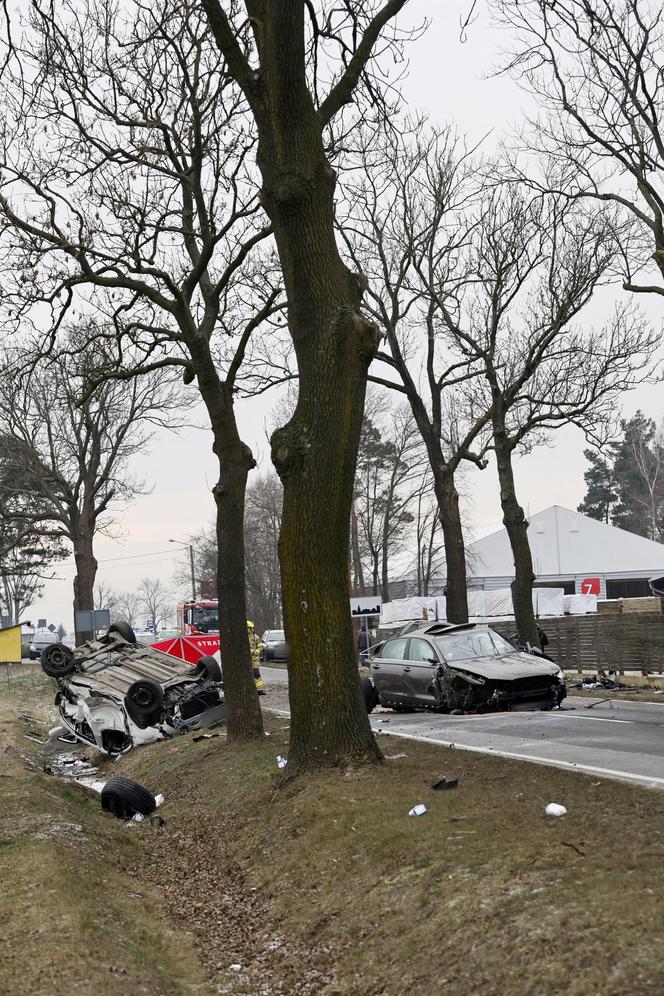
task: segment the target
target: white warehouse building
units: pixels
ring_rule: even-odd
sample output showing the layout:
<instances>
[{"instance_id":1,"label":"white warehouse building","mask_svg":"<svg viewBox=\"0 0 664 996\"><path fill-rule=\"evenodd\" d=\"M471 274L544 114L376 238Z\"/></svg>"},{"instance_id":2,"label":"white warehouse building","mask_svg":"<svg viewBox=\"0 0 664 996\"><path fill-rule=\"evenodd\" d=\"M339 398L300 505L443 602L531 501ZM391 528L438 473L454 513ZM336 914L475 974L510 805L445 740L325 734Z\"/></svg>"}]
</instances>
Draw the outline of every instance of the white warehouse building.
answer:
<instances>
[{"instance_id":1,"label":"white warehouse building","mask_svg":"<svg viewBox=\"0 0 664 996\"><path fill-rule=\"evenodd\" d=\"M650 595L649 579L664 576L664 545L562 507L554 505L529 517L528 535L532 553L536 586L564 588L565 594L594 594L601 598L636 597ZM514 576L514 563L507 532L504 527L467 545L469 587L487 590L509 588Z\"/></svg>"}]
</instances>

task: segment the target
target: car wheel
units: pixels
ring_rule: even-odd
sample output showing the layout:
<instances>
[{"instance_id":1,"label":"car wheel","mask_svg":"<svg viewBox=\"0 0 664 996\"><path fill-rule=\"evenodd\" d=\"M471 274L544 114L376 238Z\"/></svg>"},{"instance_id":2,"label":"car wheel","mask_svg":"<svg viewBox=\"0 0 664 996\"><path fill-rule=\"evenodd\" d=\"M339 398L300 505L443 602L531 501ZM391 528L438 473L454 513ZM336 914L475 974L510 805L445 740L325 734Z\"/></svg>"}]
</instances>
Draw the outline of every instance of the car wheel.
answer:
<instances>
[{"instance_id":1,"label":"car wheel","mask_svg":"<svg viewBox=\"0 0 664 996\"><path fill-rule=\"evenodd\" d=\"M368 677L362 677L360 680L360 687L367 713L371 713L378 703L378 696L374 685Z\"/></svg>"},{"instance_id":2,"label":"car wheel","mask_svg":"<svg viewBox=\"0 0 664 996\"><path fill-rule=\"evenodd\" d=\"M208 679L214 682L222 682L222 669L216 658L210 655L203 655L197 663L197 666L202 667L204 670Z\"/></svg>"},{"instance_id":3,"label":"car wheel","mask_svg":"<svg viewBox=\"0 0 664 996\"><path fill-rule=\"evenodd\" d=\"M123 777L115 777L106 782L101 792L101 801L102 809L112 813L119 819L130 820L136 812L146 817L155 810L156 806L154 795L138 783Z\"/></svg>"},{"instance_id":4,"label":"car wheel","mask_svg":"<svg viewBox=\"0 0 664 996\"><path fill-rule=\"evenodd\" d=\"M43 670L47 675L56 678L63 677L74 671L75 663L74 655L71 649L60 643L47 646L41 653L41 665Z\"/></svg>"},{"instance_id":5,"label":"car wheel","mask_svg":"<svg viewBox=\"0 0 664 996\"><path fill-rule=\"evenodd\" d=\"M127 622L121 621L109 625L108 633L109 635L116 634L120 636L129 643L134 644L137 642L135 633L132 627Z\"/></svg>"},{"instance_id":6,"label":"car wheel","mask_svg":"<svg viewBox=\"0 0 664 996\"><path fill-rule=\"evenodd\" d=\"M125 697L125 704L131 703L132 707L143 713L152 713L161 708L163 701L163 692L161 686L155 681L151 679L140 679L133 683L129 688Z\"/></svg>"}]
</instances>

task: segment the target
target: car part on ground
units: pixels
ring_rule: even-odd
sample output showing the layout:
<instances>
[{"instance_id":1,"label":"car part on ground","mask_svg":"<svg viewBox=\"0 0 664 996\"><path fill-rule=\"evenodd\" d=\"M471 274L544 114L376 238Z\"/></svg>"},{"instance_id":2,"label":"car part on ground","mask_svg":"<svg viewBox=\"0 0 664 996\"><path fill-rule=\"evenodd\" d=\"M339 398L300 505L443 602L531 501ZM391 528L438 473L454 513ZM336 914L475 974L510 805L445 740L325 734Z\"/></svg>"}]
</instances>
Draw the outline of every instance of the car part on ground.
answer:
<instances>
[{"instance_id":1,"label":"car part on ground","mask_svg":"<svg viewBox=\"0 0 664 996\"><path fill-rule=\"evenodd\" d=\"M152 793L138 783L130 779L122 777L116 777L107 781L101 791L101 805L103 810L110 812L119 819L126 820L132 819L136 813L146 816L150 815L156 808L156 800Z\"/></svg>"},{"instance_id":2,"label":"car part on ground","mask_svg":"<svg viewBox=\"0 0 664 996\"><path fill-rule=\"evenodd\" d=\"M60 644L47 648L43 653L42 667L53 679L57 689L55 700L65 732L82 742L112 755L120 754L136 746L225 721L224 693L217 662L213 677L207 670L125 638L118 630L111 627L105 636L72 650Z\"/></svg>"},{"instance_id":3,"label":"car part on ground","mask_svg":"<svg viewBox=\"0 0 664 996\"><path fill-rule=\"evenodd\" d=\"M496 711L510 709L549 709L559 705L566 695L564 675L556 663L541 655L517 651L507 640L487 627L473 624L454 625L443 623L431 623L403 632L385 642L370 660L373 684L380 704L401 711L408 709L430 709L451 713Z\"/></svg>"},{"instance_id":4,"label":"car part on ground","mask_svg":"<svg viewBox=\"0 0 664 996\"><path fill-rule=\"evenodd\" d=\"M367 713L371 713L378 703L378 694L373 683L369 677L360 677L360 686Z\"/></svg>"}]
</instances>

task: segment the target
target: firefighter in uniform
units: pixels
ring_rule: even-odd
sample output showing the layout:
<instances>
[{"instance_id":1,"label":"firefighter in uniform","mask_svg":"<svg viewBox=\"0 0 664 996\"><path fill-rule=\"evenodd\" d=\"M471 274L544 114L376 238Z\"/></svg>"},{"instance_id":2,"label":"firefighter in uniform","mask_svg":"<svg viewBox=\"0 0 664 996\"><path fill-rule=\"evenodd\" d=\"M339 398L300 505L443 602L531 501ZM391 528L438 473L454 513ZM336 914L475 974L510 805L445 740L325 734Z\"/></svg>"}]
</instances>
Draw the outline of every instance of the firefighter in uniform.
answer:
<instances>
[{"instance_id":1,"label":"firefighter in uniform","mask_svg":"<svg viewBox=\"0 0 664 996\"><path fill-rule=\"evenodd\" d=\"M265 694L265 684L260 673L260 654L263 648L263 644L255 633L255 627L253 621L247 620L247 628L251 659L252 670L256 685L259 694Z\"/></svg>"}]
</instances>

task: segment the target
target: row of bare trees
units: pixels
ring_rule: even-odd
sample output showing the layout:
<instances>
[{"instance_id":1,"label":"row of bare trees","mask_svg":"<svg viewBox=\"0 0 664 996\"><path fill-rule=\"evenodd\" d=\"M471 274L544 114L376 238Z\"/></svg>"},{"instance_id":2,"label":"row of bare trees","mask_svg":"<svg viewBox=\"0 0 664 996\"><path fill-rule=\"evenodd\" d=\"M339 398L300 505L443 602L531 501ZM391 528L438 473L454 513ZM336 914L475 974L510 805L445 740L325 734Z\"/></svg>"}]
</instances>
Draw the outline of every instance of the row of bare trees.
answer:
<instances>
[{"instance_id":1,"label":"row of bare trees","mask_svg":"<svg viewBox=\"0 0 664 996\"><path fill-rule=\"evenodd\" d=\"M400 101L385 56L399 61L408 36L398 19L408 0L272 3L261 0L169 0L155 8L134 0L120 9L108 0L73 0L58 7L35 0L21 28L7 34L0 153L0 246L3 322L39 360L16 400L24 428L11 424L7 450L28 465L40 500L51 503L51 520L75 548L78 605L91 604L96 564L89 540L130 479L107 475L98 488L83 470L94 462L102 479L101 437L110 442L116 468L144 439L165 405L137 409L124 431L110 433L95 422L102 407L121 406L153 385L158 392L175 390L167 372L174 370L206 408L219 472L215 487L217 570L229 737L238 740L263 734L247 641L245 494L254 457L240 436L233 403L237 395L259 392L298 373L298 396L292 416L271 435L272 459L284 490L278 526L284 620L290 645L291 742L288 772L379 757L359 693L347 599L349 546L367 380L373 380L406 401L425 450L445 548L450 619L467 619L466 566L456 475L464 461L482 466L493 451L515 564L514 601L521 638L536 643L527 523L514 486L513 459L561 424L572 423L601 438L619 395L646 371L655 337L635 311L622 305L593 328L581 318L594 292L626 266L625 287L637 291L645 236L654 238L656 264L664 270L657 182L657 97L661 83L642 55L658 38L657 24L638 19L639 0L626 0L621 17L636 19L638 69L614 86L601 129L587 123L579 102L596 100L593 77L614 51L595 52L603 33L626 29L605 2L595 3L601 16L570 48L568 34L588 21L587 4L496 2L500 15L522 28L523 45L512 64L570 117L561 147L550 127L547 166L534 179L513 156L490 165L451 134L417 122L393 127ZM62 402L41 403L52 368L76 385L64 413L80 434L72 453L44 429L45 415ZM601 169L636 122L638 134L622 167L638 181L639 202L626 198ZM394 501L410 461L393 454L385 502ZM381 528L367 499L367 538ZM587 87L573 67L589 51ZM422 519L421 536L434 536L431 520ZM360 461L369 494L372 469Z\"/></svg>"}]
</instances>

